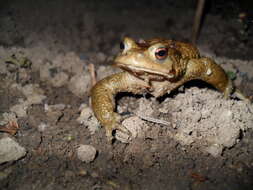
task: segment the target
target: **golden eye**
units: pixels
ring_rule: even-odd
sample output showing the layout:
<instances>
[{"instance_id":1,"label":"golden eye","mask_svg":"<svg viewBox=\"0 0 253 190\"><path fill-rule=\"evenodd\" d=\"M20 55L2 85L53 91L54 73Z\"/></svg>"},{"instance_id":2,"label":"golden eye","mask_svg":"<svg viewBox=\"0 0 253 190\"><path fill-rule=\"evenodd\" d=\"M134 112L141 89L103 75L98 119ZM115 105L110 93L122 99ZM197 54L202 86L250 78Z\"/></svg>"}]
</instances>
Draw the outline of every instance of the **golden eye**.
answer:
<instances>
[{"instance_id":1,"label":"golden eye","mask_svg":"<svg viewBox=\"0 0 253 190\"><path fill-rule=\"evenodd\" d=\"M168 49L164 47L159 47L161 48L157 48L155 52L155 57L159 60L163 60L167 58L168 54Z\"/></svg>"}]
</instances>

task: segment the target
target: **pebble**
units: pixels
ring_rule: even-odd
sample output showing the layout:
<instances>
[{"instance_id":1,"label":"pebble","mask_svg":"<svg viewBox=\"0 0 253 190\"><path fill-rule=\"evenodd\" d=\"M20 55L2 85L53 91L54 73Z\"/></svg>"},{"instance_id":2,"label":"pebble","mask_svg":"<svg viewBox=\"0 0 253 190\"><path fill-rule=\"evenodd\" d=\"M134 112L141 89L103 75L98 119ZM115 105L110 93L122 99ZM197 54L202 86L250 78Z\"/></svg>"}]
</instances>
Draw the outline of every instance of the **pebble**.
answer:
<instances>
[{"instance_id":1,"label":"pebble","mask_svg":"<svg viewBox=\"0 0 253 190\"><path fill-rule=\"evenodd\" d=\"M25 156L26 155L26 151L25 148L22 147L16 142L12 139L8 137L7 137L0 139L0 164L11 161L14 161L19 159Z\"/></svg>"},{"instance_id":2,"label":"pebble","mask_svg":"<svg viewBox=\"0 0 253 190\"><path fill-rule=\"evenodd\" d=\"M87 105L84 104L80 106L79 110L81 111L80 115L77 119L78 123L83 124L85 126L87 126L91 134L93 134L97 131L99 130L99 123L97 119L94 115L92 109Z\"/></svg>"},{"instance_id":3,"label":"pebble","mask_svg":"<svg viewBox=\"0 0 253 190\"><path fill-rule=\"evenodd\" d=\"M97 151L93 146L89 145L80 145L77 149L77 155L78 159L79 159L83 162L89 163L93 161L95 159Z\"/></svg>"},{"instance_id":4,"label":"pebble","mask_svg":"<svg viewBox=\"0 0 253 190\"><path fill-rule=\"evenodd\" d=\"M82 97L89 91L90 87L90 77L89 73L84 73L86 72L75 75L71 78L69 83L68 84L68 88L72 93L78 97L84 98Z\"/></svg>"},{"instance_id":5,"label":"pebble","mask_svg":"<svg viewBox=\"0 0 253 190\"><path fill-rule=\"evenodd\" d=\"M214 157L216 157L221 156L221 155L223 151L223 146L222 146L218 144L213 144L211 145L205 149L205 152L207 152L213 156Z\"/></svg>"},{"instance_id":6,"label":"pebble","mask_svg":"<svg viewBox=\"0 0 253 190\"><path fill-rule=\"evenodd\" d=\"M69 76L64 72L60 72L56 74L50 81L53 87L61 87L65 85L68 81L69 80Z\"/></svg>"},{"instance_id":7,"label":"pebble","mask_svg":"<svg viewBox=\"0 0 253 190\"><path fill-rule=\"evenodd\" d=\"M38 126L38 130L39 132L43 132L47 129L45 128L48 128L48 125L47 124L42 122L42 124L41 122Z\"/></svg>"}]
</instances>

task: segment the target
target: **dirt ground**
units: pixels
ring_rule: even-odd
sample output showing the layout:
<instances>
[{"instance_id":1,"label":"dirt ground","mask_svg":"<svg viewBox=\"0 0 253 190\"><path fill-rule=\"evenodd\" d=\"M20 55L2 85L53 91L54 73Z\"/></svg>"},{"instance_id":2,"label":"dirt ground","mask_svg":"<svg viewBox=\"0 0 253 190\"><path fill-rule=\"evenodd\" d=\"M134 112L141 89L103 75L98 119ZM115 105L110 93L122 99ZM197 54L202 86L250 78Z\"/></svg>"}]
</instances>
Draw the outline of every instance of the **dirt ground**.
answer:
<instances>
[{"instance_id":1,"label":"dirt ground","mask_svg":"<svg viewBox=\"0 0 253 190\"><path fill-rule=\"evenodd\" d=\"M253 106L237 99L225 100L220 93L207 84L197 81L190 82L166 96L156 99L149 95L121 94L117 96L117 111L126 118L123 122L127 125L137 124L134 130L137 137L131 140L117 137L113 144L107 142L104 129L100 127L89 106L89 99L91 84L90 68L94 64L98 80L119 70L110 66L119 49L119 43L123 36L130 36L136 39L145 39L157 37L190 42L192 26L196 4L192 1L153 1L147 0L137 1L83 1L79 0L71 1L64 0L46 1L1 1L0 14L0 127L6 126L13 120L19 127L14 135L4 132L0 132L0 140L9 137L26 149L26 155L19 159L0 164L0 190L19 190L34 189L38 190L61 189L127 189L143 189L148 190L159 189L182 190L189 189L224 190L253 189ZM252 99L253 95L253 15L248 11L253 9L251 1L212 1L207 4L197 45L202 55L211 57L227 71L237 88ZM78 151L81 145L90 145L96 150L91 161L83 161ZM147 117L155 119L155 121L148 121Z\"/></svg>"}]
</instances>

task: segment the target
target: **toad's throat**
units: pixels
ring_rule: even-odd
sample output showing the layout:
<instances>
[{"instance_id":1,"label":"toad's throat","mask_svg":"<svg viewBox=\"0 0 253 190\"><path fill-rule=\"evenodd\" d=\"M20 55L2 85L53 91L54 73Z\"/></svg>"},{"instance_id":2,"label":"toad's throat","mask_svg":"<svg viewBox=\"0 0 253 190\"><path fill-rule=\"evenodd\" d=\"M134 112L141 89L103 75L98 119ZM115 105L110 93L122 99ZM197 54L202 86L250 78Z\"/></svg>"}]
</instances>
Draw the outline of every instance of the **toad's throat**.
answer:
<instances>
[{"instance_id":1,"label":"toad's throat","mask_svg":"<svg viewBox=\"0 0 253 190\"><path fill-rule=\"evenodd\" d=\"M131 65L127 65L122 63L116 62L115 65L116 66L122 69L132 73L136 75L143 75L147 74L156 75L169 79L175 78L173 74L164 73L159 71L148 69L150 68L145 68Z\"/></svg>"}]
</instances>

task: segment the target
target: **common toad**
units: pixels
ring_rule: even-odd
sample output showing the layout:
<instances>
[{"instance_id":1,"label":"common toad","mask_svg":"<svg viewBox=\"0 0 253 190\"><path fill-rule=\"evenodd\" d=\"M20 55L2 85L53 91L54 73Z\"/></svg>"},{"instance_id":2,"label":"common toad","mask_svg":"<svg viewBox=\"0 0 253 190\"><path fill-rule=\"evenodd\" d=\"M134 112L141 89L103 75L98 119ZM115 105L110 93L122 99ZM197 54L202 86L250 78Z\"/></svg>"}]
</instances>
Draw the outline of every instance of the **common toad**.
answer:
<instances>
[{"instance_id":1,"label":"common toad","mask_svg":"<svg viewBox=\"0 0 253 190\"><path fill-rule=\"evenodd\" d=\"M92 108L97 118L105 129L108 140L112 140L113 138L112 134L113 130L120 130L127 133L127 130L121 126L121 116L115 112L115 102L114 98L117 93L122 92L130 92L136 94L149 93L156 97L158 97L170 92L186 82L194 79L198 79L207 82L223 93L226 99L229 97L233 90L231 81L223 69L210 58L200 56L198 49L193 45L172 40L154 39L137 42L130 38L126 37L121 44L122 51L119 53L115 59L115 65L125 71L117 73L100 80L92 89L91 96L92 104Z\"/></svg>"}]
</instances>

